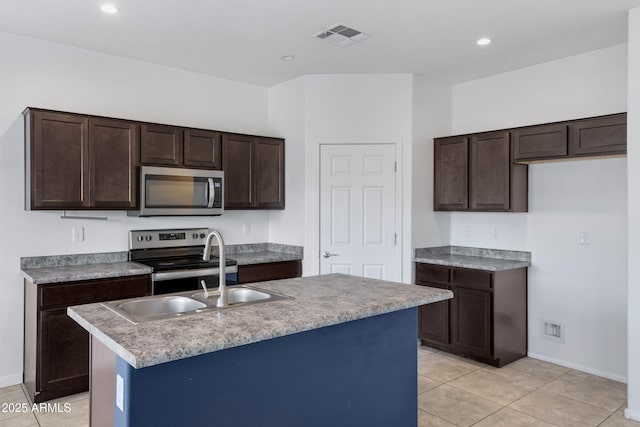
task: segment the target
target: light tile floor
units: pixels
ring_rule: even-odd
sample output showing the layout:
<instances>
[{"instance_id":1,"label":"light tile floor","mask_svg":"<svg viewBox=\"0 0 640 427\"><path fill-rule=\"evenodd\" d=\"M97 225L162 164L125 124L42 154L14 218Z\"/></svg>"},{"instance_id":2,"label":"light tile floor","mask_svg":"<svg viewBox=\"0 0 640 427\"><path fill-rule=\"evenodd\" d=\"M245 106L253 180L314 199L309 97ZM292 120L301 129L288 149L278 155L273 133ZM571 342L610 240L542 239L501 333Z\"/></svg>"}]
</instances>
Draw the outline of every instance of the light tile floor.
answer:
<instances>
[{"instance_id":1,"label":"light tile floor","mask_svg":"<svg viewBox=\"0 0 640 427\"><path fill-rule=\"evenodd\" d=\"M621 383L529 358L524 358L500 369L421 346L418 351L418 389L419 427L435 426L522 427L536 426L577 427L599 426L608 427L640 427L640 423L624 419L623 412L626 402L626 385ZM31 406L20 385L0 389L0 427L87 427L89 417L89 401L88 392L50 401L48 409L59 409L59 412L41 411L31 412ZM16 406L25 409L24 404L28 412L16 412Z\"/></svg>"},{"instance_id":2,"label":"light tile floor","mask_svg":"<svg viewBox=\"0 0 640 427\"><path fill-rule=\"evenodd\" d=\"M89 396L88 392L49 401L45 405L37 404L36 411L29 401L20 385L16 385L0 389L0 427L85 427L89 425Z\"/></svg>"},{"instance_id":3,"label":"light tile floor","mask_svg":"<svg viewBox=\"0 0 640 427\"><path fill-rule=\"evenodd\" d=\"M533 426L580 427L596 426L611 427L640 427L640 423L625 419L623 413L626 403L626 388L625 384L529 358L524 358L500 369L425 347L420 347L418 351L418 391L419 427L436 426L525 427Z\"/></svg>"}]
</instances>

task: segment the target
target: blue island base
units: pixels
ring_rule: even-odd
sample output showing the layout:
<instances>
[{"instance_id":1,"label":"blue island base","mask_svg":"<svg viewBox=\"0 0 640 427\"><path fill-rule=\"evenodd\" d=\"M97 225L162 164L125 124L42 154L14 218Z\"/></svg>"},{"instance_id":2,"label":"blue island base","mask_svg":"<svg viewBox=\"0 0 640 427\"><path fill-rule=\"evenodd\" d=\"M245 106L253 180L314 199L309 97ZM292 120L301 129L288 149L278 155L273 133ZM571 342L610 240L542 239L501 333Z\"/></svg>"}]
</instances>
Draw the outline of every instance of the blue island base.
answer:
<instances>
[{"instance_id":1,"label":"blue island base","mask_svg":"<svg viewBox=\"0 0 640 427\"><path fill-rule=\"evenodd\" d=\"M116 402L114 420L115 426L172 426L310 427L317 426L416 427L417 420L417 308L400 311L336 325L140 369L135 369L118 356L116 364L116 372L123 380L121 410Z\"/></svg>"}]
</instances>

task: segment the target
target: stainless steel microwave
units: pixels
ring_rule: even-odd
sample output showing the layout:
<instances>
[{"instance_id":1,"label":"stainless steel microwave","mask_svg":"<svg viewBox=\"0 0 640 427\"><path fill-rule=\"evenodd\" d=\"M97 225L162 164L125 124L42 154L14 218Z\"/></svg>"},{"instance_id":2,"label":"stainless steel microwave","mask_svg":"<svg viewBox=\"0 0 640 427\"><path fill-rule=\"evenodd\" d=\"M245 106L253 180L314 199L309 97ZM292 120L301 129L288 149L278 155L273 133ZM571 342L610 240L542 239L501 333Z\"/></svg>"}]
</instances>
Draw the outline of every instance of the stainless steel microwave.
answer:
<instances>
[{"instance_id":1,"label":"stainless steel microwave","mask_svg":"<svg viewBox=\"0 0 640 427\"><path fill-rule=\"evenodd\" d=\"M144 166L140 168L140 189L139 211L128 211L128 216L213 216L222 214L224 205L224 171L178 168Z\"/></svg>"}]
</instances>

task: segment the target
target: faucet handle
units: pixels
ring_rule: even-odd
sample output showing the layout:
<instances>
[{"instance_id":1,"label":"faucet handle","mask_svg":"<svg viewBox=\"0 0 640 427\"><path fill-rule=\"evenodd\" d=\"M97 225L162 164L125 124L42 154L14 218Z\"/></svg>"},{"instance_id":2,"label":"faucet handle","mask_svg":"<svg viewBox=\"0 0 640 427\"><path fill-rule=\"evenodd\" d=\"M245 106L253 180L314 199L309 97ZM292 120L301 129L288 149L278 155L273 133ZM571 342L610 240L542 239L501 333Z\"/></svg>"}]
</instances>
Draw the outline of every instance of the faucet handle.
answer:
<instances>
[{"instance_id":1,"label":"faucet handle","mask_svg":"<svg viewBox=\"0 0 640 427\"><path fill-rule=\"evenodd\" d=\"M201 285L204 290L204 295L205 299L208 299L209 294L208 291L205 280L203 279L201 279L200 282Z\"/></svg>"}]
</instances>

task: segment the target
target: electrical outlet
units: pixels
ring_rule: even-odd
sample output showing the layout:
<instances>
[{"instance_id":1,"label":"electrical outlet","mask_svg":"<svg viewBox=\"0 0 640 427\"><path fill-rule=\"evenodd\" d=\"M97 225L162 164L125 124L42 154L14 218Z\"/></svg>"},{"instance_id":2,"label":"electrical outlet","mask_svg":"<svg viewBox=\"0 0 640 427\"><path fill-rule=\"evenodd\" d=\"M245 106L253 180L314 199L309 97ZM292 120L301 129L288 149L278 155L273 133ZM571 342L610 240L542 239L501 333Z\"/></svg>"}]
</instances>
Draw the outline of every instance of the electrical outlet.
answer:
<instances>
[{"instance_id":1,"label":"electrical outlet","mask_svg":"<svg viewBox=\"0 0 640 427\"><path fill-rule=\"evenodd\" d=\"M491 239L497 239L498 235L498 231L497 226L493 226L490 230L490 235Z\"/></svg>"},{"instance_id":2,"label":"electrical outlet","mask_svg":"<svg viewBox=\"0 0 640 427\"><path fill-rule=\"evenodd\" d=\"M472 232L471 227L470 225L466 225L465 228L465 237L469 238L470 237L471 237Z\"/></svg>"},{"instance_id":3,"label":"electrical outlet","mask_svg":"<svg viewBox=\"0 0 640 427\"><path fill-rule=\"evenodd\" d=\"M251 233L251 224L249 223L243 223L242 227L242 231L244 235L252 234Z\"/></svg>"},{"instance_id":4,"label":"electrical outlet","mask_svg":"<svg viewBox=\"0 0 640 427\"><path fill-rule=\"evenodd\" d=\"M84 227L80 226L81 227L72 227L72 241L75 242L80 242L84 241Z\"/></svg>"}]
</instances>

